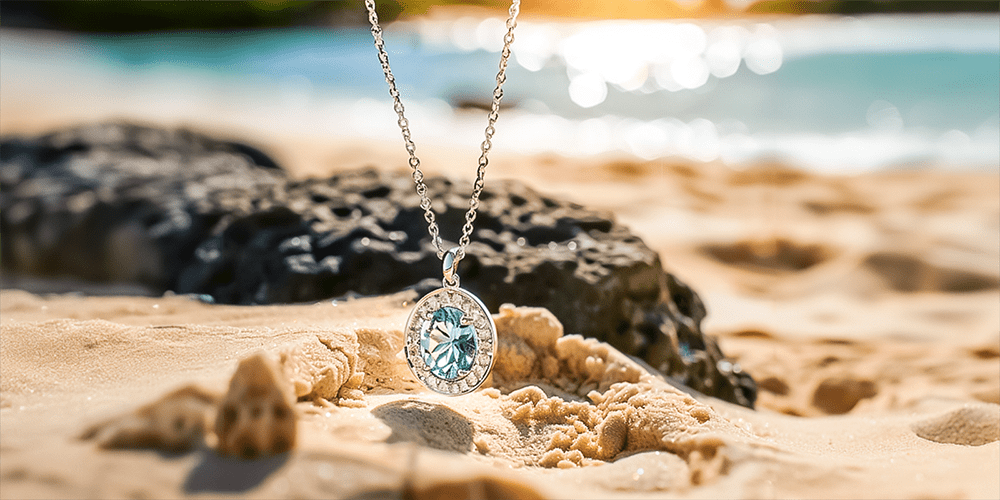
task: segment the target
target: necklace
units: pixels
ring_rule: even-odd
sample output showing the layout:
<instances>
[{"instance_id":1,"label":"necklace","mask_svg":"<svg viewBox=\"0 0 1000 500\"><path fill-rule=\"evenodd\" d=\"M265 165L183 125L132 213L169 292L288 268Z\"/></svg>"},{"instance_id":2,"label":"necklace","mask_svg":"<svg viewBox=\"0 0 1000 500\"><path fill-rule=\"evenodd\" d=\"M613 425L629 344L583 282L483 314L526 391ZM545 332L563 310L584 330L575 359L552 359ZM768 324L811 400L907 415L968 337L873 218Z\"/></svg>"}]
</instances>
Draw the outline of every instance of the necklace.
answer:
<instances>
[{"instance_id":1,"label":"necklace","mask_svg":"<svg viewBox=\"0 0 1000 500\"><path fill-rule=\"evenodd\" d=\"M496 340L496 327L488 310L477 296L461 288L457 268L463 258L472 233L480 196L485 184L484 179L503 92L506 72L520 0L512 0L506 25L506 32L489 115L469 208L458 245L445 251L422 172L398 90L390 66L373 0L366 0L365 4L372 27L371 31L398 120L416 187L432 241L443 264L443 286L419 299L409 316L404 332L406 338L404 352L410 368L414 375L431 390L445 395L459 395L472 392L486 380L494 363Z\"/></svg>"}]
</instances>

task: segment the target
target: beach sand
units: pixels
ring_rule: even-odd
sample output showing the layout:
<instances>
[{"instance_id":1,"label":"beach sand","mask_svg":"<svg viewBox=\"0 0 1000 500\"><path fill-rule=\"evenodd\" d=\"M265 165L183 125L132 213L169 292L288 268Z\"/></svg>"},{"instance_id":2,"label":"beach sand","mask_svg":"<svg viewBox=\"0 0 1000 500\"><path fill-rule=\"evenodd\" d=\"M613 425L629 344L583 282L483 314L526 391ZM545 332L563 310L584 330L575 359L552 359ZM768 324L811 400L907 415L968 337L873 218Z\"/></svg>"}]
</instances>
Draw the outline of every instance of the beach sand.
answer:
<instances>
[{"instance_id":1,"label":"beach sand","mask_svg":"<svg viewBox=\"0 0 1000 500\"><path fill-rule=\"evenodd\" d=\"M312 304L240 307L207 304L182 296L140 297L130 288L89 287L119 295L37 294L59 284L8 280L0 296L0 495L4 498L342 497L357 498L997 498L1000 494L1000 185L997 174L949 173L931 169L835 177L764 164L742 171L715 165L610 158L584 159L495 155L490 176L519 179L544 192L612 212L659 252L667 268L694 287L709 308L705 331L718 338L723 351L755 377L761 388L756 411L681 391L609 346L566 333L546 311L508 307L497 313L500 353L492 378L477 392L456 398L437 395L417 384L401 355L402 326L416 297L410 293ZM345 143L262 135L254 138L300 176L317 175L358 166L403 167L397 143ZM429 172L468 177L468 163L451 150L428 148L423 155Z\"/></svg>"}]
</instances>

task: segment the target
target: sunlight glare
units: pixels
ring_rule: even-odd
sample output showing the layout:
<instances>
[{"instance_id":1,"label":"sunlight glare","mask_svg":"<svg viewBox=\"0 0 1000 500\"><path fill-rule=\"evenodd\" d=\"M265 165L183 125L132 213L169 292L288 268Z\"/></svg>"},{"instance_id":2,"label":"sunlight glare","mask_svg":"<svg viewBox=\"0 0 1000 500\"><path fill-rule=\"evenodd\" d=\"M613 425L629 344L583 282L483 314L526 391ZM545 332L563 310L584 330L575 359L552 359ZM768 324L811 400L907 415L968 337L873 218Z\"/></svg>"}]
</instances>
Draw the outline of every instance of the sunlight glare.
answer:
<instances>
[{"instance_id":1,"label":"sunlight glare","mask_svg":"<svg viewBox=\"0 0 1000 500\"><path fill-rule=\"evenodd\" d=\"M582 153L586 155L594 155L606 152L614 148L611 142L612 130L606 120L601 118L591 118L581 122L576 128L576 134L575 141L578 146L578 153Z\"/></svg>"},{"instance_id":2,"label":"sunlight glare","mask_svg":"<svg viewBox=\"0 0 1000 500\"><path fill-rule=\"evenodd\" d=\"M747 67L752 71L760 75L770 74L778 70L783 62L783 50L781 44L777 41L775 28L766 24L759 24L754 34L754 38L745 49L744 56Z\"/></svg>"},{"instance_id":3,"label":"sunlight glare","mask_svg":"<svg viewBox=\"0 0 1000 500\"><path fill-rule=\"evenodd\" d=\"M707 83L709 75L709 67L705 60L698 56L688 56L674 60L670 66L670 73L674 81L683 88L688 89L695 89Z\"/></svg>"},{"instance_id":4,"label":"sunlight glare","mask_svg":"<svg viewBox=\"0 0 1000 500\"><path fill-rule=\"evenodd\" d=\"M504 22L497 18L489 17L478 24L475 31L476 42L479 47L490 52L498 52L502 50L506 31L506 26Z\"/></svg>"},{"instance_id":5,"label":"sunlight glare","mask_svg":"<svg viewBox=\"0 0 1000 500\"><path fill-rule=\"evenodd\" d=\"M454 46L464 52L470 52L478 48L478 44L476 34L477 29L480 23L475 17L463 17L453 22L451 29L451 40Z\"/></svg>"},{"instance_id":6,"label":"sunlight glare","mask_svg":"<svg viewBox=\"0 0 1000 500\"><path fill-rule=\"evenodd\" d=\"M568 89L570 97L579 107L588 108L593 107L604 102L607 96L607 86L605 80L595 73L583 73L572 78Z\"/></svg>"},{"instance_id":7,"label":"sunlight glare","mask_svg":"<svg viewBox=\"0 0 1000 500\"><path fill-rule=\"evenodd\" d=\"M515 59L521 66L532 72L539 71L548 61L554 53L560 36L557 30L548 24L526 24L522 26L516 42L512 47Z\"/></svg>"},{"instance_id":8,"label":"sunlight glare","mask_svg":"<svg viewBox=\"0 0 1000 500\"><path fill-rule=\"evenodd\" d=\"M726 78L736 73L740 65L745 44L750 36L749 31L742 27L736 26L721 26L712 30L709 34L710 43L705 52L705 57L712 74L718 78Z\"/></svg>"}]
</instances>

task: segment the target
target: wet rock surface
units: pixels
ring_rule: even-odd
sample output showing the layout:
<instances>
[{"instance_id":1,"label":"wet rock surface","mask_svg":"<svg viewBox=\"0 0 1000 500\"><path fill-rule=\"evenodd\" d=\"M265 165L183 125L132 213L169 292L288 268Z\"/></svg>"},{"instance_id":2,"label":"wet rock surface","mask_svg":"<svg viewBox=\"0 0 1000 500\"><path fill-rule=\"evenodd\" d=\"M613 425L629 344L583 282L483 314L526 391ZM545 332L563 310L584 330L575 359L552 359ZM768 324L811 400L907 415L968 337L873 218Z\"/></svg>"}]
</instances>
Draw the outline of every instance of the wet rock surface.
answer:
<instances>
[{"instance_id":1,"label":"wet rock surface","mask_svg":"<svg viewBox=\"0 0 1000 500\"><path fill-rule=\"evenodd\" d=\"M414 287L422 293L440 285L441 269L408 172L354 171L323 179L291 179L264 153L243 144L219 141L185 130L167 130L123 124L102 124L62 130L37 138L5 138L0 145L0 225L3 269L20 274L79 277L93 280L137 282L162 290L203 295L221 303L254 304L310 301L352 294L375 295ZM478 295L492 312L505 303L549 308L568 332L604 340L695 390L746 406L753 406L757 389L751 377L724 359L716 343L699 330L706 309L696 293L662 268L658 255L609 215L541 195L520 183L491 181L484 190L472 240L459 270L463 287ZM433 176L425 180L446 239L459 236L472 186Z\"/></svg>"}]
</instances>

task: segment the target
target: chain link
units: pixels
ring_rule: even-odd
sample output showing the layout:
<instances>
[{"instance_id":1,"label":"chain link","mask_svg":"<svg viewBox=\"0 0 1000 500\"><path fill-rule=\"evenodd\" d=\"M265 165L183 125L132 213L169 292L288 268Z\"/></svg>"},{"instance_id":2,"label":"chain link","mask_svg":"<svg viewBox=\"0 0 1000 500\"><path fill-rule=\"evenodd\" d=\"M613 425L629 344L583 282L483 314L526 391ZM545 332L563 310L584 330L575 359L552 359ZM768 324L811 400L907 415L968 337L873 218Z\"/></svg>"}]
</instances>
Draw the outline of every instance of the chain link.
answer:
<instances>
[{"instance_id":1,"label":"chain link","mask_svg":"<svg viewBox=\"0 0 1000 500\"><path fill-rule=\"evenodd\" d=\"M438 259L443 259L445 254L431 201L427 195L427 188L410 130L394 77L391 70L375 8L375 0L365 0L369 20L372 26L371 31L390 94L394 101L393 108L398 117L397 123L403 138L417 192L421 199L420 207L424 210L424 217L428 225L428 231L437 250ZM485 184L485 175L489 163L488 154L492 147L492 140L503 94L502 88L506 80L505 75L511 53L510 48L514 40L513 32L516 26L516 20L519 10L520 0L512 0L506 25L507 30L504 39L496 82L484 140L481 144L481 154L478 161L477 176L473 186L473 191L455 258L457 264L465 255L465 248L469 244L479 205L479 199Z\"/></svg>"}]
</instances>

